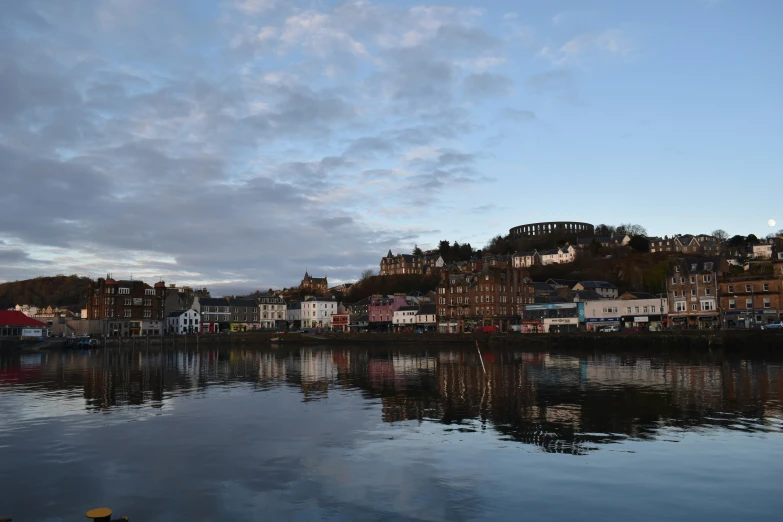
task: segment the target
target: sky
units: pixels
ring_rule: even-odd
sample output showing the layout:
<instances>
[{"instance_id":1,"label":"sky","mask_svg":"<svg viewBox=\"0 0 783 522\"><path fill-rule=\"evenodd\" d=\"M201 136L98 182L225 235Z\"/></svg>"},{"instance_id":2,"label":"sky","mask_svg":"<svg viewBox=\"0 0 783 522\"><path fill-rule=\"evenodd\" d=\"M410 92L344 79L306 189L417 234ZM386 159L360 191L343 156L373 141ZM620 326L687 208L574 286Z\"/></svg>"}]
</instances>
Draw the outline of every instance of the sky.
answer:
<instances>
[{"instance_id":1,"label":"sky","mask_svg":"<svg viewBox=\"0 0 783 522\"><path fill-rule=\"evenodd\" d=\"M783 2L726 0L602 1L461 1L427 4L400 1L160 0L36 0L0 3L0 282L54 274L106 275L211 287L218 294L297 285L305 271L335 283L353 280L387 253L434 247L442 238L482 247L493 237L523 223L558 220L641 224L653 235L709 232L720 227L731 233L765 235L783 224L780 184L783 161L783 31Z\"/></svg>"}]
</instances>

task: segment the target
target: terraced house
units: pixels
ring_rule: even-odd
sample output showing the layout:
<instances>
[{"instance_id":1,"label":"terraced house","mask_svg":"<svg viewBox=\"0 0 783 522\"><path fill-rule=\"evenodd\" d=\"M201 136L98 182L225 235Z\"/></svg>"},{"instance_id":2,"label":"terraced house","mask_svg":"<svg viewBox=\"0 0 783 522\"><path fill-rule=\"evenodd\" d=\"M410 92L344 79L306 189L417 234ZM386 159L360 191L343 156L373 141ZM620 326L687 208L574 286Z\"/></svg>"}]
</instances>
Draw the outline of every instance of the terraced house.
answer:
<instances>
[{"instance_id":1,"label":"terraced house","mask_svg":"<svg viewBox=\"0 0 783 522\"><path fill-rule=\"evenodd\" d=\"M284 299L280 297L269 295L271 296L261 296L256 299L259 310L259 323L261 328L281 328L285 326L287 321L287 305Z\"/></svg>"},{"instance_id":2,"label":"terraced house","mask_svg":"<svg viewBox=\"0 0 783 522\"><path fill-rule=\"evenodd\" d=\"M380 276L412 274L418 274L422 273L423 262L421 257L408 254L398 254L394 256L390 249L387 255L380 260Z\"/></svg>"},{"instance_id":3,"label":"terraced house","mask_svg":"<svg viewBox=\"0 0 783 522\"><path fill-rule=\"evenodd\" d=\"M241 332L258 329L260 325L259 320L259 307L255 300L251 299L227 298L229 306L230 317L229 318L229 329L233 332Z\"/></svg>"},{"instance_id":4,"label":"terraced house","mask_svg":"<svg viewBox=\"0 0 783 522\"><path fill-rule=\"evenodd\" d=\"M110 277L98 279L97 284L90 284L88 288L87 315L89 319L103 320L103 333L112 337L141 336L157 336L162 334L165 328L164 311L164 301L166 292L165 283L161 281L152 286L141 281L133 280L116 280Z\"/></svg>"},{"instance_id":5,"label":"terraced house","mask_svg":"<svg viewBox=\"0 0 783 522\"><path fill-rule=\"evenodd\" d=\"M471 331L484 326L495 326L502 331L508 331L512 325L519 324L524 303L527 298L525 291L525 270L508 266L500 267L483 266L481 271L465 273L447 272L441 273L441 281L437 289L436 306L439 332L458 333Z\"/></svg>"},{"instance_id":6,"label":"terraced house","mask_svg":"<svg viewBox=\"0 0 783 522\"><path fill-rule=\"evenodd\" d=\"M721 321L723 327L729 329L746 328L780 321L783 316L783 265L771 265L776 269L773 273L753 275L744 275L740 277L729 277L719 283L720 295Z\"/></svg>"},{"instance_id":7,"label":"terraced house","mask_svg":"<svg viewBox=\"0 0 783 522\"><path fill-rule=\"evenodd\" d=\"M669 309L668 314L671 325L675 327L704 329L717 327L719 323L718 297L719 293L718 279L729 273L727 260L714 258L675 258L670 261L667 273L667 292Z\"/></svg>"}]
</instances>

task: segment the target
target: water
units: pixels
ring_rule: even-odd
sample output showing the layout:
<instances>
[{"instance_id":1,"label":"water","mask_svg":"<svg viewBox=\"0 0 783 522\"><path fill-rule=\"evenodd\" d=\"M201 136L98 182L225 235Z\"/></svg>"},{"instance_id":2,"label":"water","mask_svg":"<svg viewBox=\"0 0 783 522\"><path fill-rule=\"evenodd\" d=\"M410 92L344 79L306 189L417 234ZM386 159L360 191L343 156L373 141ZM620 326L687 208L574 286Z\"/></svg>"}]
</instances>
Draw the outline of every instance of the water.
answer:
<instances>
[{"instance_id":1,"label":"water","mask_svg":"<svg viewBox=\"0 0 783 522\"><path fill-rule=\"evenodd\" d=\"M473 348L417 350L363 349L248 349L0 354L0 512L20 521L81 520L89 507L107 506L138 521L206 520L376 520L459 521L464 520L697 521L778 520L783 504L783 368L779 360L655 357L632 353L569 355L499 351L485 353L486 376Z\"/></svg>"}]
</instances>

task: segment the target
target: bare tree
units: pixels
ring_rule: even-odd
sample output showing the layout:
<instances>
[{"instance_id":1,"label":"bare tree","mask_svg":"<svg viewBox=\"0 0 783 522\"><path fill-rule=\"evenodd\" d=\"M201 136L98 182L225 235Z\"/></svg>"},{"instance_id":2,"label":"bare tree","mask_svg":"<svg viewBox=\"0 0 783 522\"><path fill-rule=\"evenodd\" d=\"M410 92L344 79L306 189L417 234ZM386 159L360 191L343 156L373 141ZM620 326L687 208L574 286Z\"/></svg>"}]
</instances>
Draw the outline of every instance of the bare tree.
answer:
<instances>
[{"instance_id":1,"label":"bare tree","mask_svg":"<svg viewBox=\"0 0 783 522\"><path fill-rule=\"evenodd\" d=\"M725 230L721 229L717 229L713 231L711 235L721 242L724 242L729 239L729 235L728 234Z\"/></svg>"},{"instance_id":2,"label":"bare tree","mask_svg":"<svg viewBox=\"0 0 783 522\"><path fill-rule=\"evenodd\" d=\"M617 235L641 236L646 236L647 234L645 227L637 224L628 223L617 226L615 230Z\"/></svg>"},{"instance_id":3,"label":"bare tree","mask_svg":"<svg viewBox=\"0 0 783 522\"><path fill-rule=\"evenodd\" d=\"M363 281L372 277L376 275L375 271L372 269L367 269L361 272L360 281Z\"/></svg>"}]
</instances>

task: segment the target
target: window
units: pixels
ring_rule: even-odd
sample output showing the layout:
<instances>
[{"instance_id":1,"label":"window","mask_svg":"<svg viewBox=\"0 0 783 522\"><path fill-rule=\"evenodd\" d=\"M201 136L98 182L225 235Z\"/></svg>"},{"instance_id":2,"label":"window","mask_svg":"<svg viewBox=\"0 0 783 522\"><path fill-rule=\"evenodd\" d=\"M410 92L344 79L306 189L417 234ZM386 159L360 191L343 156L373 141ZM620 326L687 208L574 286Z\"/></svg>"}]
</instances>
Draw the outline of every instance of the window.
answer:
<instances>
[{"instance_id":1,"label":"window","mask_svg":"<svg viewBox=\"0 0 783 522\"><path fill-rule=\"evenodd\" d=\"M696 289L691 289L691 296L695 296L694 297L698 294L696 294Z\"/></svg>"},{"instance_id":2,"label":"window","mask_svg":"<svg viewBox=\"0 0 783 522\"><path fill-rule=\"evenodd\" d=\"M697 281L695 281L695 276L690 276L690 283L693 284Z\"/></svg>"},{"instance_id":3,"label":"window","mask_svg":"<svg viewBox=\"0 0 783 522\"><path fill-rule=\"evenodd\" d=\"M753 307L752 300L751 298L747 298L746 301L746 309L752 309Z\"/></svg>"},{"instance_id":4,"label":"window","mask_svg":"<svg viewBox=\"0 0 783 522\"><path fill-rule=\"evenodd\" d=\"M766 309L770 308L770 298L766 297L765 296L763 303L763 307Z\"/></svg>"},{"instance_id":5,"label":"window","mask_svg":"<svg viewBox=\"0 0 783 522\"><path fill-rule=\"evenodd\" d=\"M677 284L677 279L676 277L672 277L672 284L675 285Z\"/></svg>"},{"instance_id":6,"label":"window","mask_svg":"<svg viewBox=\"0 0 783 522\"><path fill-rule=\"evenodd\" d=\"M676 299L678 296L678 291L675 290L673 293L673 295ZM630 308L628 309L629 313L630 313Z\"/></svg>"},{"instance_id":7,"label":"window","mask_svg":"<svg viewBox=\"0 0 783 522\"><path fill-rule=\"evenodd\" d=\"M700 304L702 304L702 310L705 311L710 311L715 310L715 306L714 301L704 301Z\"/></svg>"},{"instance_id":8,"label":"window","mask_svg":"<svg viewBox=\"0 0 783 522\"><path fill-rule=\"evenodd\" d=\"M656 305L655 307L654 305L650 307L651 313L656 313Z\"/></svg>"},{"instance_id":9,"label":"window","mask_svg":"<svg viewBox=\"0 0 783 522\"><path fill-rule=\"evenodd\" d=\"M708 283L711 282L711 275L703 275L703 281L704 283Z\"/></svg>"},{"instance_id":10,"label":"window","mask_svg":"<svg viewBox=\"0 0 783 522\"><path fill-rule=\"evenodd\" d=\"M649 306L644 306L643 309L643 313L648 313L649 308L647 307Z\"/></svg>"},{"instance_id":11,"label":"window","mask_svg":"<svg viewBox=\"0 0 783 522\"><path fill-rule=\"evenodd\" d=\"M626 313L629 314L633 313L632 312L632 308L631 307L627 307L626 309Z\"/></svg>"},{"instance_id":12,"label":"window","mask_svg":"<svg viewBox=\"0 0 783 522\"><path fill-rule=\"evenodd\" d=\"M763 291L768 292L769 290L769 283L764 283L763 286Z\"/></svg>"},{"instance_id":13,"label":"window","mask_svg":"<svg viewBox=\"0 0 783 522\"><path fill-rule=\"evenodd\" d=\"M752 291L752 285L748 284L746 284L745 286L745 290L748 294L749 293Z\"/></svg>"},{"instance_id":14,"label":"window","mask_svg":"<svg viewBox=\"0 0 783 522\"><path fill-rule=\"evenodd\" d=\"M682 277L680 279L681 284L685 284L685 279L686 278Z\"/></svg>"},{"instance_id":15,"label":"window","mask_svg":"<svg viewBox=\"0 0 783 522\"><path fill-rule=\"evenodd\" d=\"M705 295L711 295L711 288L705 288Z\"/></svg>"},{"instance_id":16,"label":"window","mask_svg":"<svg viewBox=\"0 0 783 522\"><path fill-rule=\"evenodd\" d=\"M155 293L154 289L145 289L145 295L155 295Z\"/></svg>"},{"instance_id":17,"label":"window","mask_svg":"<svg viewBox=\"0 0 783 522\"><path fill-rule=\"evenodd\" d=\"M691 309L693 311L697 311L698 309L698 308L696 304L692 304Z\"/></svg>"},{"instance_id":18,"label":"window","mask_svg":"<svg viewBox=\"0 0 783 522\"><path fill-rule=\"evenodd\" d=\"M728 285L728 293L734 293L734 286L732 285Z\"/></svg>"},{"instance_id":19,"label":"window","mask_svg":"<svg viewBox=\"0 0 783 522\"><path fill-rule=\"evenodd\" d=\"M125 309L124 312L123 316L127 318L131 317L131 310L127 309Z\"/></svg>"},{"instance_id":20,"label":"window","mask_svg":"<svg viewBox=\"0 0 783 522\"><path fill-rule=\"evenodd\" d=\"M130 294L130 289L128 288L119 288L118 294Z\"/></svg>"},{"instance_id":21,"label":"window","mask_svg":"<svg viewBox=\"0 0 783 522\"><path fill-rule=\"evenodd\" d=\"M736 309L736 300L734 299L730 299L729 302L729 309Z\"/></svg>"},{"instance_id":22,"label":"window","mask_svg":"<svg viewBox=\"0 0 783 522\"><path fill-rule=\"evenodd\" d=\"M640 308L641 307L637 306L634 309L635 313L639 314L638 313L640 312Z\"/></svg>"}]
</instances>

